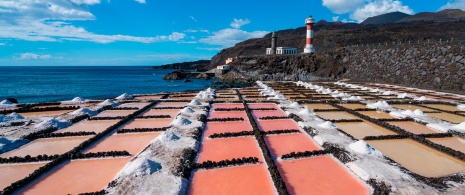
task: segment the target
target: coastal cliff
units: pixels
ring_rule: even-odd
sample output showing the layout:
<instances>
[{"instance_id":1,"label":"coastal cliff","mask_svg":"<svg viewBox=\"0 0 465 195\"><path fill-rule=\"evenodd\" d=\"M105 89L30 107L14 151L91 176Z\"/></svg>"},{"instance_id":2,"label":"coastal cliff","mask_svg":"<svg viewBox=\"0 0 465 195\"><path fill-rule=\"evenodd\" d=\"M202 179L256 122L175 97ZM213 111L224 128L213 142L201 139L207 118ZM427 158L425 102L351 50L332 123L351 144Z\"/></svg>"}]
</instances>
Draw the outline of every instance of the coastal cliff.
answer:
<instances>
[{"instance_id":1,"label":"coastal cliff","mask_svg":"<svg viewBox=\"0 0 465 195\"><path fill-rule=\"evenodd\" d=\"M340 48L333 51L325 51L304 55L286 55L243 57L238 58L232 65L233 69L228 73L218 78L226 82L250 82L258 80L269 81L308 81L325 79L349 79L364 82L378 82L446 91L464 92L465 88L465 43L430 43L432 44L381 46Z\"/></svg>"}]
</instances>

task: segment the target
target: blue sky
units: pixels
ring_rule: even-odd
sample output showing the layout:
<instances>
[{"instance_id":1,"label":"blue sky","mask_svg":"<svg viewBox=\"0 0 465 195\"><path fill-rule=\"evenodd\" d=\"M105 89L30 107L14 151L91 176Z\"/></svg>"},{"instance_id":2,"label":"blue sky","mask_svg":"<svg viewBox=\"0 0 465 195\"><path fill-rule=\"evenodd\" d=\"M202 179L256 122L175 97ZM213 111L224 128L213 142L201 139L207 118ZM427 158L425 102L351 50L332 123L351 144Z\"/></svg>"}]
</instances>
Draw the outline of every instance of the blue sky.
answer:
<instances>
[{"instance_id":1,"label":"blue sky","mask_svg":"<svg viewBox=\"0 0 465 195\"><path fill-rule=\"evenodd\" d=\"M0 0L0 66L52 65L153 65L202 59L209 59L222 49L232 46L236 43L251 38L262 37L270 31L302 27L306 17L311 15L318 20L353 22L360 22L368 17L394 11L400 11L411 14L428 11L433 12L448 8L459 8L465 10L465 0L298 0L288 1L266 0L238 0L230 2L211 0L188 1L184 0L171 1L151 0Z\"/></svg>"}]
</instances>

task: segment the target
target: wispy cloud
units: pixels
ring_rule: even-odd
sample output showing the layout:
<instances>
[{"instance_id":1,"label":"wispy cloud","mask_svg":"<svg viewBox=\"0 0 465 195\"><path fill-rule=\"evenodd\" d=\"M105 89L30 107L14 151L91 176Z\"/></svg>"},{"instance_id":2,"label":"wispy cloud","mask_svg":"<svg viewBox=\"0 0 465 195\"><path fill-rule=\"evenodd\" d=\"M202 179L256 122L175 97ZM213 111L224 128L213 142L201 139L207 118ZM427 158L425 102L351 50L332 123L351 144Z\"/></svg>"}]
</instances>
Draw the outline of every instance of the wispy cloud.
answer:
<instances>
[{"instance_id":1,"label":"wispy cloud","mask_svg":"<svg viewBox=\"0 0 465 195\"><path fill-rule=\"evenodd\" d=\"M242 20L244 19L234 19L233 22L231 22L230 26L236 29L240 29L242 26L250 23L250 20L248 19Z\"/></svg>"},{"instance_id":2,"label":"wispy cloud","mask_svg":"<svg viewBox=\"0 0 465 195\"><path fill-rule=\"evenodd\" d=\"M193 20L195 22L197 22L196 18L192 16L189 16L189 18Z\"/></svg>"},{"instance_id":3,"label":"wispy cloud","mask_svg":"<svg viewBox=\"0 0 465 195\"><path fill-rule=\"evenodd\" d=\"M465 10L465 0L450 0L443 6L441 6L439 10L450 9L460 9Z\"/></svg>"},{"instance_id":4,"label":"wispy cloud","mask_svg":"<svg viewBox=\"0 0 465 195\"><path fill-rule=\"evenodd\" d=\"M41 55L33 53L22 53L18 59L23 60L41 60L48 59L52 58L51 55Z\"/></svg>"},{"instance_id":5,"label":"wispy cloud","mask_svg":"<svg viewBox=\"0 0 465 195\"><path fill-rule=\"evenodd\" d=\"M413 15L414 11L406 5L403 5L402 1L398 0L349 0L345 1L341 0L323 0L322 4L334 13L337 14L344 14L349 13L350 19L355 20L358 22L361 22L370 17L392 12L398 11ZM465 0L456 0L459 1L465 1Z\"/></svg>"},{"instance_id":6,"label":"wispy cloud","mask_svg":"<svg viewBox=\"0 0 465 195\"><path fill-rule=\"evenodd\" d=\"M137 2L142 4L146 4L146 0L134 0Z\"/></svg>"},{"instance_id":7,"label":"wispy cloud","mask_svg":"<svg viewBox=\"0 0 465 195\"><path fill-rule=\"evenodd\" d=\"M242 30L238 29L226 28L228 29L223 29L212 33L213 35L199 40L200 43L204 43L210 45L220 45L224 47L222 48L230 47L239 42L252 38L260 38L267 34L269 32L265 31L257 31L249 32Z\"/></svg>"},{"instance_id":8,"label":"wispy cloud","mask_svg":"<svg viewBox=\"0 0 465 195\"><path fill-rule=\"evenodd\" d=\"M109 43L119 41L125 41L147 43L151 43L161 41L178 41L186 36L182 33L175 32L170 35L161 35L150 37L140 37L120 34L112 35L99 34L87 31L85 28L75 26L69 23L70 21L81 20L96 20L95 16L88 10L87 6L100 3L100 0L7 0L2 0L0 3L0 8L2 16L0 19L0 38L17 39L31 41L58 41L62 40L75 41L87 41L99 43ZM146 1L140 0L137 2L141 3Z\"/></svg>"},{"instance_id":9,"label":"wispy cloud","mask_svg":"<svg viewBox=\"0 0 465 195\"><path fill-rule=\"evenodd\" d=\"M6 43L0 43L0 46L6 46Z\"/></svg>"}]
</instances>

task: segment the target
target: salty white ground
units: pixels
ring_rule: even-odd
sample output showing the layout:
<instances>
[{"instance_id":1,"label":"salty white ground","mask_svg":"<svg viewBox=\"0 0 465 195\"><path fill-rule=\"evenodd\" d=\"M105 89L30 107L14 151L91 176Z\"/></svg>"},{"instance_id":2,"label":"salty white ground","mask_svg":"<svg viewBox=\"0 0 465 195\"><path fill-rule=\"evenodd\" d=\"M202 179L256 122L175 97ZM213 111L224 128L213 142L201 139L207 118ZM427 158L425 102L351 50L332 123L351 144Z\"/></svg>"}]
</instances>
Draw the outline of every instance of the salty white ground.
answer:
<instances>
[{"instance_id":1,"label":"salty white ground","mask_svg":"<svg viewBox=\"0 0 465 195\"><path fill-rule=\"evenodd\" d=\"M201 144L193 138L194 132L198 128L204 128L205 124L198 120L199 116L208 112L201 107L208 105L207 101L211 100L215 94L215 90L209 89L199 92L194 99L190 102L186 108L183 108L171 124L171 127L151 142L149 146L119 172L115 179L118 184L114 187L110 187L106 189L109 194L138 194L142 195L157 194L170 195L181 194L185 194L187 191L188 180L178 176L176 168L180 165L180 158L186 149L191 149L198 151Z\"/></svg>"}]
</instances>

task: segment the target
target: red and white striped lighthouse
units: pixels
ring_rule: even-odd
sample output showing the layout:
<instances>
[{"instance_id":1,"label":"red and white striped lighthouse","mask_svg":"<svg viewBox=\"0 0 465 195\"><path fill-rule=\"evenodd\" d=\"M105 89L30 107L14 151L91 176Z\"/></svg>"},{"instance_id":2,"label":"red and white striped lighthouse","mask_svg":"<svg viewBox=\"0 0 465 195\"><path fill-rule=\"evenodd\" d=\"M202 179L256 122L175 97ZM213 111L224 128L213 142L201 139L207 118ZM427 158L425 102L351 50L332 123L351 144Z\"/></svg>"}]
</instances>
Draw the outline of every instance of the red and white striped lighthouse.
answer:
<instances>
[{"instance_id":1,"label":"red and white striped lighthouse","mask_svg":"<svg viewBox=\"0 0 465 195\"><path fill-rule=\"evenodd\" d=\"M311 16L309 16L305 21L306 27L307 25L307 29L306 44L304 49L304 53L311 53L315 52L315 48L313 46L313 32L314 18Z\"/></svg>"}]
</instances>

